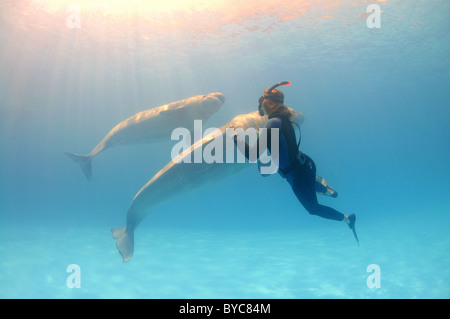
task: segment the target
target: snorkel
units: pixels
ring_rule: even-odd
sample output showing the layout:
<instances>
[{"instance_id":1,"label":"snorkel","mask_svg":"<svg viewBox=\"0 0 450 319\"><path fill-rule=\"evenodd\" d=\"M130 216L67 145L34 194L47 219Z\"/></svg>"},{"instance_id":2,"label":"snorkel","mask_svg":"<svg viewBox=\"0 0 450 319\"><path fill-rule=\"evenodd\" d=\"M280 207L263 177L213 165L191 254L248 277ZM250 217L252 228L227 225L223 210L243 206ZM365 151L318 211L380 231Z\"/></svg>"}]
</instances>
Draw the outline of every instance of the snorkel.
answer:
<instances>
[{"instance_id":1,"label":"snorkel","mask_svg":"<svg viewBox=\"0 0 450 319\"><path fill-rule=\"evenodd\" d=\"M264 99L268 99L278 103L282 103L284 102L284 98L276 95L272 93L273 90L279 86L288 86L292 84L288 81L282 81L284 82L279 82L268 89L268 90L269 91L259 98L259 104L258 108L259 114L260 116L264 116L264 112L262 108L262 104L264 100Z\"/></svg>"}]
</instances>

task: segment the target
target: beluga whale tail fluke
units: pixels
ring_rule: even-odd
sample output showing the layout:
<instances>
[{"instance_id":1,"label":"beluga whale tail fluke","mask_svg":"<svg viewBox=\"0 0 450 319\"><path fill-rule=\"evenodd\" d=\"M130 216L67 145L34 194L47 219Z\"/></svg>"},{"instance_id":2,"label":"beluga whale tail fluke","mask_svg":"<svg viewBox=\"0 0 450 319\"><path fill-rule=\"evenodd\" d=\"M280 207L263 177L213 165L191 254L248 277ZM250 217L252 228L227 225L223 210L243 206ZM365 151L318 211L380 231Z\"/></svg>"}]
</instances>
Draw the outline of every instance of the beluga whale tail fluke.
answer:
<instances>
[{"instance_id":1,"label":"beluga whale tail fluke","mask_svg":"<svg viewBox=\"0 0 450 319\"><path fill-rule=\"evenodd\" d=\"M92 176L92 168L91 164L92 158L90 155L80 155L67 152L64 152L65 155L72 159L77 163L80 164L82 170L87 179L90 180Z\"/></svg>"},{"instance_id":2,"label":"beluga whale tail fluke","mask_svg":"<svg viewBox=\"0 0 450 319\"><path fill-rule=\"evenodd\" d=\"M121 227L117 228L113 228L111 229L113 238L117 239L116 246L123 259L124 263L130 260L133 254L134 244L134 237L132 233L130 234L126 231L126 227Z\"/></svg>"}]
</instances>

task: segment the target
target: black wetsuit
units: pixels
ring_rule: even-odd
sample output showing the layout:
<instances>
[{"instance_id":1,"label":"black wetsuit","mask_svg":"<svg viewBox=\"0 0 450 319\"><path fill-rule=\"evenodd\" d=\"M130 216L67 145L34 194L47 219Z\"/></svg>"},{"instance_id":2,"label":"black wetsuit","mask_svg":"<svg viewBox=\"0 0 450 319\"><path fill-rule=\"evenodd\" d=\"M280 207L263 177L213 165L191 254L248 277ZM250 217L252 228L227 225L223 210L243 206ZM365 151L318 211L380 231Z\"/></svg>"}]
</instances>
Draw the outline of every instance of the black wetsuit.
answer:
<instances>
[{"instance_id":1,"label":"black wetsuit","mask_svg":"<svg viewBox=\"0 0 450 319\"><path fill-rule=\"evenodd\" d=\"M328 219L341 221L345 218L343 214L330 207L319 204L317 198L316 191L322 191L317 187L325 187L319 183L316 183L316 167L314 161L308 156L298 150L298 144L293 126L288 117L270 117L265 126L267 129L267 137L271 136L270 130L274 128L279 128L279 167L278 171L280 175L288 181L298 199L304 207L310 214L319 216ZM249 159L250 148L248 144L245 144L245 156ZM272 145L270 137L267 140L267 147L270 153ZM259 149L259 139L258 141L256 154L260 154Z\"/></svg>"}]
</instances>

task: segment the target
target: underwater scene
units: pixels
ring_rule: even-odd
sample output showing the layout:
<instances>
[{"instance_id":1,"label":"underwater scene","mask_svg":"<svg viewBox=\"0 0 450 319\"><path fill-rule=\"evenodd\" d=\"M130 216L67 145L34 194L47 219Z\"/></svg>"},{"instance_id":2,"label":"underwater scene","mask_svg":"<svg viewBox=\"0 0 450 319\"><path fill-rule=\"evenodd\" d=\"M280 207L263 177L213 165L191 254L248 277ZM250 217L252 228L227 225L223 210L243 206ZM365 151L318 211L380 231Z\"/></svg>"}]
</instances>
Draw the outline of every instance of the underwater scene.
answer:
<instances>
[{"instance_id":1,"label":"underwater scene","mask_svg":"<svg viewBox=\"0 0 450 319\"><path fill-rule=\"evenodd\" d=\"M161 299L444 299L450 298L450 102L450 1L440 0L246 0L165 0L3 0L0 8L0 299L144 298ZM257 148L259 160L244 157ZM261 146L262 137L272 138L269 145Z\"/></svg>"}]
</instances>

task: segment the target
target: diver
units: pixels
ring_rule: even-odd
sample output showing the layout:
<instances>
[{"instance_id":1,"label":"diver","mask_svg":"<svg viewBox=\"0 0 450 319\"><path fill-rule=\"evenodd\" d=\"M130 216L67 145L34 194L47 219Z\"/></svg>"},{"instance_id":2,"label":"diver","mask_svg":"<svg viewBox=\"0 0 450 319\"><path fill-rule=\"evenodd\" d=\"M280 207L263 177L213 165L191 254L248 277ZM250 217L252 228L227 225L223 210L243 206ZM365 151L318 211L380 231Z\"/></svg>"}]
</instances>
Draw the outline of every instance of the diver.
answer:
<instances>
[{"instance_id":1,"label":"diver","mask_svg":"<svg viewBox=\"0 0 450 319\"><path fill-rule=\"evenodd\" d=\"M335 198L338 194L330 188L322 178L316 176L316 167L314 162L310 157L299 150L300 140L297 142L295 131L291 120L292 112L288 107L284 105L284 94L276 87L290 85L290 82L279 82L270 88L264 90L264 95L259 98L259 105L258 109L261 116L268 115L268 120L265 125L267 136L271 136L270 129L279 129L279 151L278 172L290 185L297 198L306 210L312 215L316 215L331 220L342 221L347 224L352 231L359 246L359 240L357 236L355 226L356 218L356 214L345 215L330 207L319 204L317 198L316 191L320 193L327 193L327 188L332 191L327 194ZM263 137L262 132L254 146L250 146L243 140L238 141L239 138L237 134L233 136L234 142L242 153L252 162L259 158L251 158L253 154L262 154L265 150L260 148L259 140ZM267 150L271 152L271 139L267 138Z\"/></svg>"}]
</instances>

